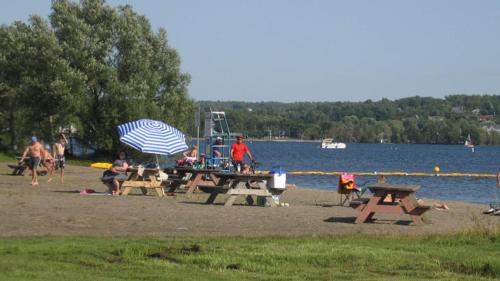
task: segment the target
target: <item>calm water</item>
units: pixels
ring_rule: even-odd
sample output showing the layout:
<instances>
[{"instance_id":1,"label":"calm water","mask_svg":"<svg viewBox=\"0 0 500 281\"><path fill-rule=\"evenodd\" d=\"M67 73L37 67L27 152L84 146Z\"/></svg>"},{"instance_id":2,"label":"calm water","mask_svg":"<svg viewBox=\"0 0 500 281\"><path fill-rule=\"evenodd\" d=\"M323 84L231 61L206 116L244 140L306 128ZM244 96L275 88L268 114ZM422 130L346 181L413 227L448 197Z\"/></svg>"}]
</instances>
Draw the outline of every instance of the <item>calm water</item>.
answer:
<instances>
[{"instance_id":1,"label":"calm water","mask_svg":"<svg viewBox=\"0 0 500 281\"><path fill-rule=\"evenodd\" d=\"M459 145L407 145L385 144L349 144L346 150L321 149L318 143L280 142L246 142L257 161L261 163L260 169L270 169L275 166L281 166L287 171L330 171L395 172L399 171L410 172L423 172L432 173L434 166L439 166L442 173L460 172L465 173L497 173L500 169L500 146L477 146L474 152ZM388 182L422 185L417 195L421 197L482 203L494 202L497 195L500 199L495 178L439 177L387 177ZM287 175L287 182L303 187L336 190L338 178L334 176L319 176ZM357 177L357 183L376 182L376 177Z\"/></svg>"}]
</instances>

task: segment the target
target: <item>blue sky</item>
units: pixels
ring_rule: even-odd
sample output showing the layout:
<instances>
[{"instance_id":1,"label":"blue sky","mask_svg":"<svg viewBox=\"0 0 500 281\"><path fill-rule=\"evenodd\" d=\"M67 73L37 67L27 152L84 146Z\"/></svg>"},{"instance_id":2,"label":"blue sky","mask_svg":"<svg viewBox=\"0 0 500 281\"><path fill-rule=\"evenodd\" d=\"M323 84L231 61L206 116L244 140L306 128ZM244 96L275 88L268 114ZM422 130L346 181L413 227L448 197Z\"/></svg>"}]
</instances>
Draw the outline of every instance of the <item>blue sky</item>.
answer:
<instances>
[{"instance_id":1,"label":"blue sky","mask_svg":"<svg viewBox=\"0 0 500 281\"><path fill-rule=\"evenodd\" d=\"M382 98L396 99L415 95L441 97L452 94L500 94L500 1L424 1L391 1L267 0L156 1L108 0L110 5L130 4L135 10L149 18L154 28L165 27L172 47L178 50L182 59L182 69L192 75L192 82L189 88L190 95L198 100L284 101L345 101L378 100ZM8 24L15 20L27 20L30 13L46 16L50 13L50 1L1 0L0 23Z\"/></svg>"}]
</instances>

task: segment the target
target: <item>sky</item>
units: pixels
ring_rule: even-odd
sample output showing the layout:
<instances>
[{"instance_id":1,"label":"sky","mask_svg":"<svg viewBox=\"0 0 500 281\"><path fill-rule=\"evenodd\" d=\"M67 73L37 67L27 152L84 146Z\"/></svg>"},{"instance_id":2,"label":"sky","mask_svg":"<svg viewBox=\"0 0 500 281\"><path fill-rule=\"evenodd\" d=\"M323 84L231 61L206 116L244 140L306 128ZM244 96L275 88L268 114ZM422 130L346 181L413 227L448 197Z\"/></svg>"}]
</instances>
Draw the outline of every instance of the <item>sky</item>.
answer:
<instances>
[{"instance_id":1,"label":"sky","mask_svg":"<svg viewBox=\"0 0 500 281\"><path fill-rule=\"evenodd\" d=\"M416 95L440 98L452 94L500 94L500 1L489 0L477 1L443 0L399 1L381 0L377 1L291 0L184 0L180 1L162 0L107 0L113 6L128 4L149 19L154 29L164 27L167 31L170 46L178 50L182 60L182 70L193 76L188 93L196 100L276 101L285 102L308 101L358 101L402 98ZM30 14L49 16L50 0L0 0L0 24L9 24L16 20L27 21Z\"/></svg>"}]
</instances>

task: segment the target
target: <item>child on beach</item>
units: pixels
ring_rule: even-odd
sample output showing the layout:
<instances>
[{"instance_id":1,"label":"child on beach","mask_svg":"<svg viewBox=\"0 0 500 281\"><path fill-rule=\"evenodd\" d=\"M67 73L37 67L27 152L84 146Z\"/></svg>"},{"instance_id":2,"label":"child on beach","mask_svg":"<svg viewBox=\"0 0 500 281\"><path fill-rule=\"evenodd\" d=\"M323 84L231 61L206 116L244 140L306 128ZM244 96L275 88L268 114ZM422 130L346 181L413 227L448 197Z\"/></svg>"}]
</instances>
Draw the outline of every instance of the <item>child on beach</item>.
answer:
<instances>
[{"instance_id":1,"label":"child on beach","mask_svg":"<svg viewBox=\"0 0 500 281\"><path fill-rule=\"evenodd\" d=\"M55 169L60 168L60 182L63 183L64 181L63 176L64 178L65 158L65 147L68 142L64 134L60 133L62 134L59 134L56 142L53 147L53 153L55 161Z\"/></svg>"}]
</instances>

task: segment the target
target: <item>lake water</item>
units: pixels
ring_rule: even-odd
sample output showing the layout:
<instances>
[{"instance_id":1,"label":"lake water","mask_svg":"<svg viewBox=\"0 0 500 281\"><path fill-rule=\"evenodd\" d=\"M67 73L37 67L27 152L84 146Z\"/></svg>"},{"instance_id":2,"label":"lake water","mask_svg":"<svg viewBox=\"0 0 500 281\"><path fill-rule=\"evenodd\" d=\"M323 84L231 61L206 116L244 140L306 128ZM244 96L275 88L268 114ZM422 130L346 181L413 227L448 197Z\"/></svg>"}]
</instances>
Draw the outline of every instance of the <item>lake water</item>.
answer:
<instances>
[{"instance_id":1,"label":"lake water","mask_svg":"<svg viewBox=\"0 0 500 281\"><path fill-rule=\"evenodd\" d=\"M433 173L434 166L439 166L442 173L458 172L463 173L497 173L500 169L500 146L477 146L474 152L460 145L425 145L403 144L348 144L346 150L320 149L320 143L290 142L267 142L255 141L247 143L255 159L261 164L258 169L267 170L280 165L287 171L307 171L384 172L420 172ZM495 178L447 177L403 177L391 176L386 178L388 182L421 185L421 189L417 192L417 196L447 200L454 200L479 203L488 203L496 201L495 195L500 197ZM338 176L287 175L287 182L295 184L300 187L317 188L336 191ZM376 177L356 177L357 183L376 182Z\"/></svg>"}]
</instances>

